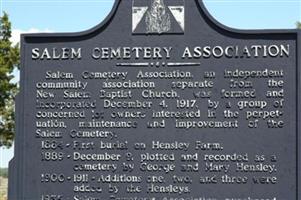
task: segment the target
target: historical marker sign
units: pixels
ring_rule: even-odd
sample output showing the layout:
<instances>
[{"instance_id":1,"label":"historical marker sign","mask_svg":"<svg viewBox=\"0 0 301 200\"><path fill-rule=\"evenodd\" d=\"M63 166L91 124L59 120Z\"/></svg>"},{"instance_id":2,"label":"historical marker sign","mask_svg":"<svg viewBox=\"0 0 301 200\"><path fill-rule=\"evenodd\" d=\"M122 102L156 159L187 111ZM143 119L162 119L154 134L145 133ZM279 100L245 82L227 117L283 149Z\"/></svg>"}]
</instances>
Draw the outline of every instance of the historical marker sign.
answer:
<instances>
[{"instance_id":1,"label":"historical marker sign","mask_svg":"<svg viewBox=\"0 0 301 200\"><path fill-rule=\"evenodd\" d=\"M299 98L300 90L300 32L293 30L265 31L240 31L227 28L217 23L210 17L200 0L117 0L111 13L102 24L86 32L71 34L27 34L22 36L22 60L21 91L17 99L17 129L15 157L10 164L10 200L205 200L300 200L299 174L300 142Z\"/></svg>"}]
</instances>

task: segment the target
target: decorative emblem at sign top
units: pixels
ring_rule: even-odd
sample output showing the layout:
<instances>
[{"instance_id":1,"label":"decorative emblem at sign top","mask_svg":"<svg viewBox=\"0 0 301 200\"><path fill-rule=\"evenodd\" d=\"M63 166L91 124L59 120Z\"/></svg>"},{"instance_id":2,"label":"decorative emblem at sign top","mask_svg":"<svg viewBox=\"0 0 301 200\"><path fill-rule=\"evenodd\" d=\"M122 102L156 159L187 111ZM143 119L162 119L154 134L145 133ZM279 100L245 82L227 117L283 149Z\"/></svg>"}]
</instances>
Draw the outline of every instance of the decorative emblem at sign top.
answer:
<instances>
[{"instance_id":1,"label":"decorative emblem at sign top","mask_svg":"<svg viewBox=\"0 0 301 200\"><path fill-rule=\"evenodd\" d=\"M146 17L146 21L145 19L146 24L146 28L148 33L158 33L160 34L164 32L168 32L171 28L171 24L170 17L169 13L167 13L165 5L163 0L153 0L153 2L150 11L147 12Z\"/></svg>"},{"instance_id":2,"label":"decorative emblem at sign top","mask_svg":"<svg viewBox=\"0 0 301 200\"><path fill-rule=\"evenodd\" d=\"M149 34L149 33L153 34L184 33L185 27L185 17L184 0L133 0L132 15L132 32L138 34Z\"/></svg>"}]
</instances>

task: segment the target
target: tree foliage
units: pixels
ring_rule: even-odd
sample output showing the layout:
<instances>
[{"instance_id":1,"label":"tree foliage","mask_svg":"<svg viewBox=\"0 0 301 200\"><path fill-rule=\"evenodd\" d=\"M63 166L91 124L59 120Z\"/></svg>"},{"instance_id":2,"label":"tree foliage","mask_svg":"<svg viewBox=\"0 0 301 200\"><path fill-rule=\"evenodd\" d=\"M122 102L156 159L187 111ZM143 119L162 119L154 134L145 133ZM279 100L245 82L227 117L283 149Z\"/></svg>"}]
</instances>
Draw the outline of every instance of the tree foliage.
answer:
<instances>
[{"instance_id":1,"label":"tree foliage","mask_svg":"<svg viewBox=\"0 0 301 200\"><path fill-rule=\"evenodd\" d=\"M14 98L17 91L17 84L12 82L14 69L20 67L20 57L19 44L12 46L12 42L10 40L12 32L11 31L11 24L8 16L5 12L0 19L0 147L4 146L9 147L11 146L14 138L14 133L15 129L14 124Z\"/></svg>"},{"instance_id":2,"label":"tree foliage","mask_svg":"<svg viewBox=\"0 0 301 200\"><path fill-rule=\"evenodd\" d=\"M298 29L301 29L301 22L297 22L296 25Z\"/></svg>"},{"instance_id":3,"label":"tree foliage","mask_svg":"<svg viewBox=\"0 0 301 200\"><path fill-rule=\"evenodd\" d=\"M0 177L8 178L8 169L6 168L0 168Z\"/></svg>"}]
</instances>

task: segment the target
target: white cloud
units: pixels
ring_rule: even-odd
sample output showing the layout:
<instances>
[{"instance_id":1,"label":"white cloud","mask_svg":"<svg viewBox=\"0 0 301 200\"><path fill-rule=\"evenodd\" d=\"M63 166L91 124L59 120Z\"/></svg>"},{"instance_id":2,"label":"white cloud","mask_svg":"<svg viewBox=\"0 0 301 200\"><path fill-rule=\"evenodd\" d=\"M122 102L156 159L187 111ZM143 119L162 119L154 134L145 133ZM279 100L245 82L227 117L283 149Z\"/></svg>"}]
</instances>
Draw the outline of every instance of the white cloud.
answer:
<instances>
[{"instance_id":1,"label":"white cloud","mask_svg":"<svg viewBox=\"0 0 301 200\"><path fill-rule=\"evenodd\" d=\"M10 39L13 44L14 45L18 43L19 41L20 43L20 34L27 33L49 33L54 31L47 29L41 30L34 28L32 28L28 30L13 29L12 31L12 35L11 39Z\"/></svg>"}]
</instances>

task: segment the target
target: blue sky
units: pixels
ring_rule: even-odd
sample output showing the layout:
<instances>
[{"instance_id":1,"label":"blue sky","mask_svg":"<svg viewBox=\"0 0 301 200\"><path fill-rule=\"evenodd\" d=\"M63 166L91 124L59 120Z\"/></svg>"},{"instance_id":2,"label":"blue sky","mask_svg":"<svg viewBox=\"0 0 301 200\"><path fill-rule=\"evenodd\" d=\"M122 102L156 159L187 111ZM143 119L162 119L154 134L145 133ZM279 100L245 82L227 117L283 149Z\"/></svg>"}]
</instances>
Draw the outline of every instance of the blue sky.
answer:
<instances>
[{"instance_id":1,"label":"blue sky","mask_svg":"<svg viewBox=\"0 0 301 200\"><path fill-rule=\"evenodd\" d=\"M2 0L2 9L9 13L12 21L14 29L27 30L34 28L41 30L45 30L62 31L67 32L84 30L92 27L99 23L110 11L113 4L113 0ZM294 28L296 20L301 20L301 0L204 0L206 7L217 20L228 26L233 27L247 29L253 29Z\"/></svg>"},{"instance_id":2,"label":"blue sky","mask_svg":"<svg viewBox=\"0 0 301 200\"><path fill-rule=\"evenodd\" d=\"M9 14L12 25L14 42L17 42L21 32L43 32L47 31L56 32L73 32L86 30L100 23L111 10L114 0L0 0L0 10L5 11ZM290 29L295 28L295 23L301 20L301 0L204 0L206 7L213 17L223 24L230 27L241 29ZM7 167L8 162L13 155L13 150L0 149L0 167Z\"/></svg>"}]
</instances>

